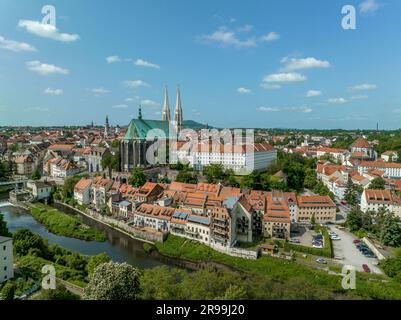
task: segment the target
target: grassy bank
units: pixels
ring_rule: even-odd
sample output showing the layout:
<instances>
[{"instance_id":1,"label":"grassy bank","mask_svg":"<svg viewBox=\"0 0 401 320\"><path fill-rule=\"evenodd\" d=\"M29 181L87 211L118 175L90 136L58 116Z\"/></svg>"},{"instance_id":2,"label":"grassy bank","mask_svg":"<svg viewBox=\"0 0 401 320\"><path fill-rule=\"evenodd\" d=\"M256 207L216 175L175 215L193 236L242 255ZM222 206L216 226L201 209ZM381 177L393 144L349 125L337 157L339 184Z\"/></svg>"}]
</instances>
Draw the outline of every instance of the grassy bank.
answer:
<instances>
[{"instance_id":1,"label":"grassy bank","mask_svg":"<svg viewBox=\"0 0 401 320\"><path fill-rule=\"evenodd\" d=\"M105 241L106 239L104 234L94 229L88 227L84 225L78 217L73 216L63 213L52 207L39 203L35 203L30 205L31 209L31 214L37 221L45 226L47 230L55 234L78 239L89 241Z\"/></svg>"},{"instance_id":2,"label":"grassy bank","mask_svg":"<svg viewBox=\"0 0 401 320\"><path fill-rule=\"evenodd\" d=\"M391 280L387 277L367 274L357 273L356 290L344 290L341 285L342 277L340 276L329 275L323 271L310 268L293 262L266 256L261 257L257 260L248 260L229 256L218 252L204 245L187 239L169 235L168 239L163 243L156 243L156 247L161 254L172 257L185 259L193 261L213 261L235 267L237 269L252 275L263 277L270 280L281 282L284 286L288 283L299 282L307 285L310 290L318 290L324 292L329 292L341 298L372 299L401 299L401 284ZM381 282L386 279L389 282Z\"/></svg>"}]
</instances>

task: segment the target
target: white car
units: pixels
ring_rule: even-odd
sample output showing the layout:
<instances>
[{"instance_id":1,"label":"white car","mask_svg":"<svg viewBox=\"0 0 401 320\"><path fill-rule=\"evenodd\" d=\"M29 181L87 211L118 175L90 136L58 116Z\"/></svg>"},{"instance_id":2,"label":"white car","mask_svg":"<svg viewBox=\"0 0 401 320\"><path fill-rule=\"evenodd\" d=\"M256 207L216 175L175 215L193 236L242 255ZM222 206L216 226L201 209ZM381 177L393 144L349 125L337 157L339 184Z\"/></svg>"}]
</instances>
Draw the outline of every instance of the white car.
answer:
<instances>
[{"instance_id":1,"label":"white car","mask_svg":"<svg viewBox=\"0 0 401 320\"><path fill-rule=\"evenodd\" d=\"M341 240L341 239L337 234L336 236L332 236L330 237L332 241L333 240Z\"/></svg>"}]
</instances>

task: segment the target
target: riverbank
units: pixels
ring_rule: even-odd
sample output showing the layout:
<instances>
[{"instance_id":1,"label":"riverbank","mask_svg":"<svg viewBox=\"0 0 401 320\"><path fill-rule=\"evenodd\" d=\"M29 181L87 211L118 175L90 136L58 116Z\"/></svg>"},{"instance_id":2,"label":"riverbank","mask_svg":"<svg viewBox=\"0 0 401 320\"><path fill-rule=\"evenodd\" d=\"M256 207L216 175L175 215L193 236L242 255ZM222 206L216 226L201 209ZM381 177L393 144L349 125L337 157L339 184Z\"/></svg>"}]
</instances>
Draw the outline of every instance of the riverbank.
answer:
<instances>
[{"instance_id":1,"label":"riverbank","mask_svg":"<svg viewBox=\"0 0 401 320\"><path fill-rule=\"evenodd\" d=\"M39 203L32 203L27 205L34 219L45 226L47 230L55 234L87 241L93 241L104 242L106 239L104 233L100 232L85 225L78 218L59 211L51 206Z\"/></svg>"},{"instance_id":2,"label":"riverbank","mask_svg":"<svg viewBox=\"0 0 401 320\"><path fill-rule=\"evenodd\" d=\"M121 222L112 218L106 217L97 213L93 212L91 214L83 211L79 209L65 203L58 201L53 204L61 210L72 210L75 214L79 214L88 218L94 221L98 222L115 230L135 240L153 245L154 245L156 241L152 241L143 237L139 237L132 233L131 231L127 230L128 226L124 226L124 228ZM159 236L155 239L161 239ZM145 234L144 232L140 234Z\"/></svg>"},{"instance_id":3,"label":"riverbank","mask_svg":"<svg viewBox=\"0 0 401 320\"><path fill-rule=\"evenodd\" d=\"M161 255L173 258L186 260L194 263L205 262L210 262L223 265L227 268L233 268L248 275L252 275L264 277L270 280L283 282L283 284L297 282L309 288L316 288L316 290L323 290L338 294L346 298L369 299L401 299L401 284L384 276L360 273L357 273L356 290L344 290L341 285L342 281L342 277L337 275L329 275L324 271L311 268L294 262L267 256L263 256L257 260L250 260L229 256L218 252L204 245L187 239L169 235L165 242L161 243L156 243L155 247Z\"/></svg>"}]
</instances>

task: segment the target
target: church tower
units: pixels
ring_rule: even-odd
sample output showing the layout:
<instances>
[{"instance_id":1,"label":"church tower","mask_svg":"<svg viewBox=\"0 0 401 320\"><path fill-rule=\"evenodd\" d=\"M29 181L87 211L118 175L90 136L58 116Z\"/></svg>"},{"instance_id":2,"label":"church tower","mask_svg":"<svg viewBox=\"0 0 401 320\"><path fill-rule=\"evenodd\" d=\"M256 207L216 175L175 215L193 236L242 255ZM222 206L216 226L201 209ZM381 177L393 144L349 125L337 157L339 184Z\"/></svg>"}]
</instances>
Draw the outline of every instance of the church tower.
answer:
<instances>
[{"instance_id":1,"label":"church tower","mask_svg":"<svg viewBox=\"0 0 401 320\"><path fill-rule=\"evenodd\" d=\"M183 118L182 109L180 92L180 88L178 86L177 93L176 102L174 118L174 123L177 133L181 131L183 127Z\"/></svg>"},{"instance_id":2,"label":"church tower","mask_svg":"<svg viewBox=\"0 0 401 320\"><path fill-rule=\"evenodd\" d=\"M106 115L106 118L104 128L104 137L108 137L110 131L109 122L108 115Z\"/></svg>"},{"instance_id":3,"label":"church tower","mask_svg":"<svg viewBox=\"0 0 401 320\"><path fill-rule=\"evenodd\" d=\"M167 85L165 88L165 93L163 106L162 113L162 121L166 121L170 122L170 109L168 96Z\"/></svg>"}]
</instances>

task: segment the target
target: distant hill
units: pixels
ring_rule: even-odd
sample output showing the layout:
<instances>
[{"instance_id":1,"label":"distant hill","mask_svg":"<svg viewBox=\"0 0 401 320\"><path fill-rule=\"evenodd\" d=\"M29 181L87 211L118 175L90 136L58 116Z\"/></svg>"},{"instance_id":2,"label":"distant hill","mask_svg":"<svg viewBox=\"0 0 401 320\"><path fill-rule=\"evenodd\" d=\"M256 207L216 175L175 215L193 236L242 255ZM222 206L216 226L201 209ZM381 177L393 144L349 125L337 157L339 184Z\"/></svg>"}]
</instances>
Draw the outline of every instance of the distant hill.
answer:
<instances>
[{"instance_id":1,"label":"distant hill","mask_svg":"<svg viewBox=\"0 0 401 320\"><path fill-rule=\"evenodd\" d=\"M206 126L205 124L202 124L192 120L184 120L183 122L183 126L186 128L195 129L195 130L199 129L203 129L207 127ZM212 126L208 125L208 128L213 128Z\"/></svg>"}]
</instances>

